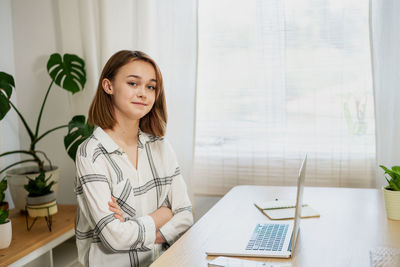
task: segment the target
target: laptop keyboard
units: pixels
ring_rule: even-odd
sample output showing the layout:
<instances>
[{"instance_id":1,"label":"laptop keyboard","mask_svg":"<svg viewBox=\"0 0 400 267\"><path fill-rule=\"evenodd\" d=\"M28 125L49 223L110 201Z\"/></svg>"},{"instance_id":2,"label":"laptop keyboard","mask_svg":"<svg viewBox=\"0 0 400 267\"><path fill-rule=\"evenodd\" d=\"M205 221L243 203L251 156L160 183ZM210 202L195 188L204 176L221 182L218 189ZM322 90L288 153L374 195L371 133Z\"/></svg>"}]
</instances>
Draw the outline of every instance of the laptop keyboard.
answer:
<instances>
[{"instance_id":1,"label":"laptop keyboard","mask_svg":"<svg viewBox=\"0 0 400 267\"><path fill-rule=\"evenodd\" d=\"M289 224L258 224L255 229L250 240L247 245L246 250L254 250L275 251L281 251L283 246L288 229Z\"/></svg>"}]
</instances>

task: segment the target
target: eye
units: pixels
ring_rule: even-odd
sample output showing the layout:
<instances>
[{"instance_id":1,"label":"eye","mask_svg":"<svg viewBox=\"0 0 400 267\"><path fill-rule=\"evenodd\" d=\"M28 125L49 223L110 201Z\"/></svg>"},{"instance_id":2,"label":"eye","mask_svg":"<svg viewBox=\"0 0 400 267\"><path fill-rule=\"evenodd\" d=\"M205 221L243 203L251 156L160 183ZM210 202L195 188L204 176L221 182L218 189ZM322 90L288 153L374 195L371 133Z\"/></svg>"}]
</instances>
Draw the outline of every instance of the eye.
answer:
<instances>
[{"instance_id":1,"label":"eye","mask_svg":"<svg viewBox=\"0 0 400 267\"><path fill-rule=\"evenodd\" d=\"M155 87L150 85L151 86L146 87L151 90L155 90Z\"/></svg>"},{"instance_id":2,"label":"eye","mask_svg":"<svg viewBox=\"0 0 400 267\"><path fill-rule=\"evenodd\" d=\"M135 86L138 85L134 82L129 82L127 83L131 86Z\"/></svg>"}]
</instances>

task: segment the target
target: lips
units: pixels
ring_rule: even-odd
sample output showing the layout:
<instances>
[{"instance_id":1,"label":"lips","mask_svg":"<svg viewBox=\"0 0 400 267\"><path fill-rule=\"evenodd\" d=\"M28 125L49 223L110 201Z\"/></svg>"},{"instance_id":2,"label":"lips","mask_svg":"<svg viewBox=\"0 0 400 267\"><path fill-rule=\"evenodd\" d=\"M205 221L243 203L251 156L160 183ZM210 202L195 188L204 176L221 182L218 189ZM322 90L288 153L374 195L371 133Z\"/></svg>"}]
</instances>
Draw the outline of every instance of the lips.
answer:
<instances>
[{"instance_id":1,"label":"lips","mask_svg":"<svg viewBox=\"0 0 400 267\"><path fill-rule=\"evenodd\" d=\"M137 102L132 102L133 104L138 105L146 106L146 104L145 103Z\"/></svg>"}]
</instances>

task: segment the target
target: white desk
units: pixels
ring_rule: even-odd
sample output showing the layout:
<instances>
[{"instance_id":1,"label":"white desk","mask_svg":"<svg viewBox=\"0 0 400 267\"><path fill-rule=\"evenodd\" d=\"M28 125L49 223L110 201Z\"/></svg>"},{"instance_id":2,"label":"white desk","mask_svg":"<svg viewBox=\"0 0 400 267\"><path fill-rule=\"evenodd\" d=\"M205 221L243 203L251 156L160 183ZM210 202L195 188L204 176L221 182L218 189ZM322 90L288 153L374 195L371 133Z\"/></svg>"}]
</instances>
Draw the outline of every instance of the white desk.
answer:
<instances>
[{"instance_id":1,"label":"white desk","mask_svg":"<svg viewBox=\"0 0 400 267\"><path fill-rule=\"evenodd\" d=\"M369 251L374 247L383 246L400 248L400 221L392 221L387 219L384 207L382 191L375 189L323 188L315 187L305 187L304 192L304 201L320 212L321 218L302 219L295 253L291 259L260 259L271 261L290 261L293 267L333 266L337 267L348 266L369 266ZM265 200L284 199L294 200L296 195L296 187L237 186L229 192L186 233L158 259L151 265L152 267L171 266L177 267L196 266L207 266L207 261L213 258L205 254L207 244L215 231L223 224L232 223L245 217L258 221L269 220L253 206L253 202Z\"/></svg>"}]
</instances>

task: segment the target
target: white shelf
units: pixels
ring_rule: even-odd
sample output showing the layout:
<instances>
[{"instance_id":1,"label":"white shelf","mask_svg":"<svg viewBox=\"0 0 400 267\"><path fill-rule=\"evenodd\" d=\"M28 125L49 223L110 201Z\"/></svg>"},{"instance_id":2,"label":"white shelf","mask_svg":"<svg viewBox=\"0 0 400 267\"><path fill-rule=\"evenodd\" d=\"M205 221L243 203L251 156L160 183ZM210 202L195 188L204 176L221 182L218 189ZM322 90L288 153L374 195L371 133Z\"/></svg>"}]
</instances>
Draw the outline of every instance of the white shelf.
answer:
<instances>
[{"instance_id":1,"label":"white shelf","mask_svg":"<svg viewBox=\"0 0 400 267\"><path fill-rule=\"evenodd\" d=\"M78 261L78 257L76 243L75 236L74 236L58 246L53 249L53 259L54 267L77 267L81 266Z\"/></svg>"}]
</instances>

